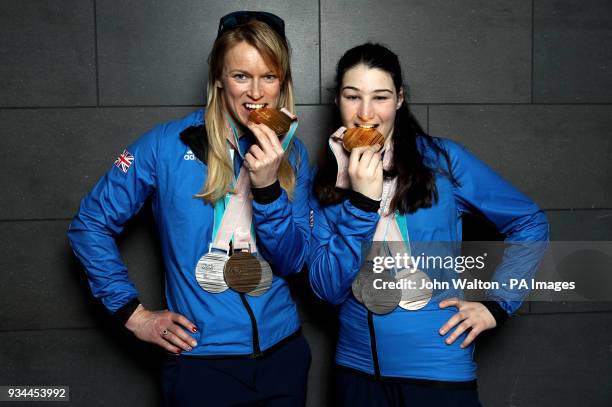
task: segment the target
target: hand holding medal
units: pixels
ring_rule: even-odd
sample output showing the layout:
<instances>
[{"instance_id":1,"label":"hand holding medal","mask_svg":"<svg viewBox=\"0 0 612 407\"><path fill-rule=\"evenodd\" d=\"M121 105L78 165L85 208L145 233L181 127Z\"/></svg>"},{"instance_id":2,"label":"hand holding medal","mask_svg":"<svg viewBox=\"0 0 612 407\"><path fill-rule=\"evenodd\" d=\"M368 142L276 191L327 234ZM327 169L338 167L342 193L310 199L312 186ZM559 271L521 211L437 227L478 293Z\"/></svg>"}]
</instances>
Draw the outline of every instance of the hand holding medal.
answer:
<instances>
[{"instance_id":1,"label":"hand holding medal","mask_svg":"<svg viewBox=\"0 0 612 407\"><path fill-rule=\"evenodd\" d=\"M372 146L353 147L351 152L348 165L348 174L350 181L351 188L356 192L358 192L372 199L376 200L381 199L383 183L383 163L381 158L381 154L377 152L381 146L377 144Z\"/></svg>"},{"instance_id":2,"label":"hand holding medal","mask_svg":"<svg viewBox=\"0 0 612 407\"><path fill-rule=\"evenodd\" d=\"M279 139L279 137L287 133L291 124L291 118L279 110L267 108L251 111L249 118L249 122L247 126L257 140L257 144L254 144L249 150L245 156L245 162L249 171L249 177L253 188L260 188L268 186L274 183L278 178L278 170L284 155L284 151Z\"/></svg>"}]
</instances>

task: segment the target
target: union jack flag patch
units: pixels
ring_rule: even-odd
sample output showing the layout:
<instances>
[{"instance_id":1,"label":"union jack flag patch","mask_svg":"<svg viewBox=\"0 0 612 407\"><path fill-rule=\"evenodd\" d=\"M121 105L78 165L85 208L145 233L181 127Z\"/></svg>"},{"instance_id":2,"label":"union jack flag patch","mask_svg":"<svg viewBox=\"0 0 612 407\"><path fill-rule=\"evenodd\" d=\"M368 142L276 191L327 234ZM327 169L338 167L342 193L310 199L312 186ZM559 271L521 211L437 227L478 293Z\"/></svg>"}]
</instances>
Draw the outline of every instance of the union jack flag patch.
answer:
<instances>
[{"instance_id":1,"label":"union jack flag patch","mask_svg":"<svg viewBox=\"0 0 612 407\"><path fill-rule=\"evenodd\" d=\"M134 160L134 156L133 155L129 153L127 149L124 149L122 154L118 157L114 164L121 170L125 173L127 173Z\"/></svg>"}]
</instances>

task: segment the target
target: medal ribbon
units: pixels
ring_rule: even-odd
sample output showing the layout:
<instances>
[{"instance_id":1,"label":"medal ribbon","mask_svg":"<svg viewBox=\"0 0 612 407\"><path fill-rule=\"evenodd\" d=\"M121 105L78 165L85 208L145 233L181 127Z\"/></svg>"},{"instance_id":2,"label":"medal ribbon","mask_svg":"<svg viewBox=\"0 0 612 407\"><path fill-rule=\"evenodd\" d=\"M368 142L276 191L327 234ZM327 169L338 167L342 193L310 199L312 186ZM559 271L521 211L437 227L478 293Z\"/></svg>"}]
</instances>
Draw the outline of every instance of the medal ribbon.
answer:
<instances>
[{"instance_id":1,"label":"medal ribbon","mask_svg":"<svg viewBox=\"0 0 612 407\"><path fill-rule=\"evenodd\" d=\"M256 252L256 242L254 230L252 223L252 208L251 187L248 173L243 162L237 179L233 178L233 193L227 193L224 198L217 201L214 206L214 224L212 242L212 248L228 253L233 236L234 244L234 249L249 249L252 253ZM244 154L241 150L238 140L238 131L232 119L226 115L227 123L226 139L231 149L237 152L244 161ZM287 149L293 137L298 126L297 117L284 108L280 110L292 119L289 131L280 139L283 150Z\"/></svg>"},{"instance_id":2,"label":"medal ribbon","mask_svg":"<svg viewBox=\"0 0 612 407\"><path fill-rule=\"evenodd\" d=\"M381 216L378 222L373 241L400 241L404 242L407 252L410 256L410 246L406 220L405 215L401 214L397 211L390 213L389 210L390 203L395 193L397 178L383 181L383 189L381 201L381 207L378 212ZM346 128L341 127L329 137L329 145L336 159L338 168L338 172L335 187L346 189L350 188L350 182L348 174L349 154L342 145L342 141ZM393 156L393 149L391 143L386 149L383 158L383 168L388 169L391 164ZM370 253L368 259L374 254Z\"/></svg>"}]
</instances>

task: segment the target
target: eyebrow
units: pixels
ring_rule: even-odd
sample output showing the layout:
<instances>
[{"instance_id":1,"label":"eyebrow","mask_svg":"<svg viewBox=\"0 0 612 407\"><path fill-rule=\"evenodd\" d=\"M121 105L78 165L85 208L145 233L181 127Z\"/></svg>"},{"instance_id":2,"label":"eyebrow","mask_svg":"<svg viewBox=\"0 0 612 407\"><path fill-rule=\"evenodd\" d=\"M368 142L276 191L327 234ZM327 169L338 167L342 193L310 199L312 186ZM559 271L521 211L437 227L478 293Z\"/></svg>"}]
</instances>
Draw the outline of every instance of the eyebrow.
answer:
<instances>
[{"instance_id":1,"label":"eyebrow","mask_svg":"<svg viewBox=\"0 0 612 407\"><path fill-rule=\"evenodd\" d=\"M228 71L228 74L231 74L240 73L248 75L253 75L248 71L240 69L234 69ZM271 70L259 76L265 76L270 75L279 76L272 70Z\"/></svg>"},{"instance_id":2,"label":"eyebrow","mask_svg":"<svg viewBox=\"0 0 612 407\"><path fill-rule=\"evenodd\" d=\"M378 89L374 90L370 93L375 93L386 92L393 93L391 90L387 89ZM352 86L346 86L342 88L342 91L346 90L350 90L359 91L361 90L357 88Z\"/></svg>"}]
</instances>

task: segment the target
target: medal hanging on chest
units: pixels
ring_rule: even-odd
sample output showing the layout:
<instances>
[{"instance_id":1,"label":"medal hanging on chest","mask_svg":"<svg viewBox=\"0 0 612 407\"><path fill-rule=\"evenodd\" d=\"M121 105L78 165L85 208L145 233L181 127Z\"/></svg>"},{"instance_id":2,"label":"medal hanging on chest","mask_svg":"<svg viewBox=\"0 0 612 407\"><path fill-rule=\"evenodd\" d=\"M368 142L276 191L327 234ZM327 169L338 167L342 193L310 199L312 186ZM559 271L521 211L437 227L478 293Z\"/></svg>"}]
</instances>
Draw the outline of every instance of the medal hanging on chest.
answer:
<instances>
[{"instance_id":1,"label":"medal hanging on chest","mask_svg":"<svg viewBox=\"0 0 612 407\"><path fill-rule=\"evenodd\" d=\"M425 307L432 298L432 290L426 287L430 286L430 280L426 273L416 269L412 263L406 269L384 269L379 273L374 273L374 257L393 257L407 255L410 259L410 244L405 223L405 216L395 212L390 211L390 202L395 192L396 180L384 180L380 212L381 216L377 226L372 247L368 252L365 261L351 286L352 296L374 314L384 315L394 311L398 306L405 310L414 311ZM341 167L346 160L340 159L346 154L340 150L339 142L332 137L329 142L338 161L338 169L337 186L342 186L348 184L347 177ZM390 163L393 149L388 149L385 154L384 164ZM403 228L406 232L406 237L402 234L398 220L402 223Z\"/></svg>"},{"instance_id":2,"label":"medal hanging on chest","mask_svg":"<svg viewBox=\"0 0 612 407\"><path fill-rule=\"evenodd\" d=\"M195 275L197 281L201 288L210 293L220 293L230 288L234 291L256 297L264 294L272 286L273 274L272 269L266 260L256 254L255 234L252 228L252 204L250 196L250 183L246 169L242 166L238 176L234 183L234 194L228 194L215 204L215 226L213 232L213 238L207 254L201 257L196 266ZM228 116L227 131L227 140L230 146L229 153L232 161L236 151L244 160L244 155L239 146L237 131L231 119ZM297 128L297 118L285 109L281 109L282 113L288 117L289 128L281 140L283 149L287 148Z\"/></svg>"},{"instance_id":3,"label":"medal hanging on chest","mask_svg":"<svg viewBox=\"0 0 612 407\"><path fill-rule=\"evenodd\" d=\"M230 195L227 200L222 200L225 208L221 208L219 202L215 207L215 223L219 225L214 232L214 238L208 253L199 260L196 266L196 279L199 285L206 291L212 293L220 293L229 288L237 292L258 295L264 294L271 285L272 275L270 267L266 261L251 252L255 245L255 240L251 225L252 213L252 206L249 198L250 186L246 170L241 168L235 187L234 194Z\"/></svg>"},{"instance_id":4,"label":"medal hanging on chest","mask_svg":"<svg viewBox=\"0 0 612 407\"><path fill-rule=\"evenodd\" d=\"M222 252L213 252L209 251L205 256L201 257L196 266L196 279L199 285L206 291L212 293L220 293L227 290L228 286L225 281L224 276L224 267L229 258L227 254Z\"/></svg>"},{"instance_id":5,"label":"medal hanging on chest","mask_svg":"<svg viewBox=\"0 0 612 407\"><path fill-rule=\"evenodd\" d=\"M248 293L253 291L260 283L262 275L261 265L255 256L248 252L240 251L233 254L225 264L223 273L225 281L229 287L238 292L243 293Z\"/></svg>"}]
</instances>

